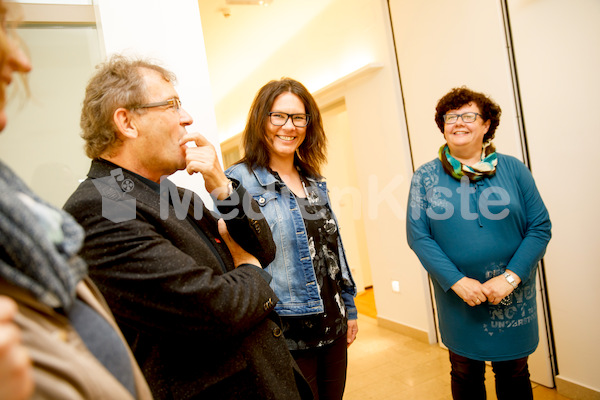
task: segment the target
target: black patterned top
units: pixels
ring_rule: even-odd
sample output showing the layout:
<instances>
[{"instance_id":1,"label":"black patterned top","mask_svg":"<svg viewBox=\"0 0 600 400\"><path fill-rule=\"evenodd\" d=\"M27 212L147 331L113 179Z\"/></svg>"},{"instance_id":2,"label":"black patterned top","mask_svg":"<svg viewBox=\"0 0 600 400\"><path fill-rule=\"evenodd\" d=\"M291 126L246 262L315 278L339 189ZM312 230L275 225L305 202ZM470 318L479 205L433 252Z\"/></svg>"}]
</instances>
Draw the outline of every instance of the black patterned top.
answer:
<instances>
[{"instance_id":1,"label":"black patterned top","mask_svg":"<svg viewBox=\"0 0 600 400\"><path fill-rule=\"evenodd\" d=\"M307 198L295 197L302 213L309 243L309 247L319 292L324 304L324 312L319 314L300 316L282 316L283 329L289 350L298 350L324 346L331 343L346 333L347 329L347 316L346 309L341 296L341 285L342 279L339 259L338 244L338 228L331 212L324 201L319 201L317 189L309 186L305 186Z\"/></svg>"}]
</instances>

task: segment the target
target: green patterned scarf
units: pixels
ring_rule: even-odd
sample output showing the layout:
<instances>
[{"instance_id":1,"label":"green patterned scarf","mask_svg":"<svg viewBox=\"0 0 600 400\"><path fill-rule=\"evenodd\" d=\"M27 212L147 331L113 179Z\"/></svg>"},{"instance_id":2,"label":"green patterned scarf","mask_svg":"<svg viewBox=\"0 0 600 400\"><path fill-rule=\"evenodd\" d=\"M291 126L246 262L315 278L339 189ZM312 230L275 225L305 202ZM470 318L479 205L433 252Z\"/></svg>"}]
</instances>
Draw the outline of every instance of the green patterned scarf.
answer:
<instances>
[{"instance_id":1,"label":"green patterned scarf","mask_svg":"<svg viewBox=\"0 0 600 400\"><path fill-rule=\"evenodd\" d=\"M498 161L494 145L490 142L488 142L483 145L481 161L471 166L465 165L456 159L451 155L447 143L440 147L439 152L439 158L442 163L444 170L453 177L459 180L464 176L468 177L470 181L477 181L486 177L490 177L494 175L496 171L496 166Z\"/></svg>"}]
</instances>

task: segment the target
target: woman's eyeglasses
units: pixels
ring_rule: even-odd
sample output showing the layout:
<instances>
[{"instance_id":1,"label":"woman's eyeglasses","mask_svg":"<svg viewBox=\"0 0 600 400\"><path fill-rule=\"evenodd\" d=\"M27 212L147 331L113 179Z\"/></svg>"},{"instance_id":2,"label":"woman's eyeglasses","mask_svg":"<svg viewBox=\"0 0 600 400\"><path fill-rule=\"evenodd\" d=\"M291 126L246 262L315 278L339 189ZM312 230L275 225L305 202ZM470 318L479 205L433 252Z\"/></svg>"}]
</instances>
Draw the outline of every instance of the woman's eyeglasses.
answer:
<instances>
[{"instance_id":1,"label":"woman's eyeglasses","mask_svg":"<svg viewBox=\"0 0 600 400\"><path fill-rule=\"evenodd\" d=\"M445 123L448 124L453 124L457 122L459 117L461 117L462 121L466 123L471 123L475 121L478 115L481 116L481 114L473 112L466 112L468 113L458 114L445 114L443 117Z\"/></svg>"},{"instance_id":2,"label":"woman's eyeglasses","mask_svg":"<svg viewBox=\"0 0 600 400\"><path fill-rule=\"evenodd\" d=\"M269 112L270 121L273 125L277 126L281 126L285 125L290 117L291 117L292 124L296 127L304 127L308 125L310 118L310 114L290 114L279 112Z\"/></svg>"}]
</instances>

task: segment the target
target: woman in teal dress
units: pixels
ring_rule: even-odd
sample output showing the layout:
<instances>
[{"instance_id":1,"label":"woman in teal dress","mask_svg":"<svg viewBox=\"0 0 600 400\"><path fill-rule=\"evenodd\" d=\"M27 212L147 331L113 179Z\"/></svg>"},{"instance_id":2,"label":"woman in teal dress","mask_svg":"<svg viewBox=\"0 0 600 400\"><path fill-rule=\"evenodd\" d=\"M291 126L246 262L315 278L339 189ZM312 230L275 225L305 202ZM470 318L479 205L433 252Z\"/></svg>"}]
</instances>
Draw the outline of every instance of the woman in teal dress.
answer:
<instances>
[{"instance_id":1,"label":"woman in teal dress","mask_svg":"<svg viewBox=\"0 0 600 400\"><path fill-rule=\"evenodd\" d=\"M530 172L523 163L513 157L496 152L492 140L500 120L501 108L485 95L462 87L453 89L438 101L435 119L447 142L439 150L437 158L421 166L412 177L407 218L407 233L408 243L432 278L442 340L450 351L452 395L454 399L486 399L484 381L485 361L491 361L495 374L497 399L533 399L527 361L538 345L538 330L536 296L536 268L552 235L549 216Z\"/></svg>"}]
</instances>

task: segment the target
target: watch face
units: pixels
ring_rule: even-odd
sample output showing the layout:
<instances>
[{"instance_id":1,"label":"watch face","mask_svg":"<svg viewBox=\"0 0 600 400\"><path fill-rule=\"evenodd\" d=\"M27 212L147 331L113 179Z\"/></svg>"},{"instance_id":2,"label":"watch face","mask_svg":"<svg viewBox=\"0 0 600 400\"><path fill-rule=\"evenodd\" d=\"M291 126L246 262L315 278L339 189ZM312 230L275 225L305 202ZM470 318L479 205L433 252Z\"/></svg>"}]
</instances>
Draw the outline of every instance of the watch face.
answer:
<instances>
[{"instance_id":1,"label":"watch face","mask_svg":"<svg viewBox=\"0 0 600 400\"><path fill-rule=\"evenodd\" d=\"M506 272L503 274L507 281L515 288L516 288L516 286L514 278L508 273Z\"/></svg>"}]
</instances>

